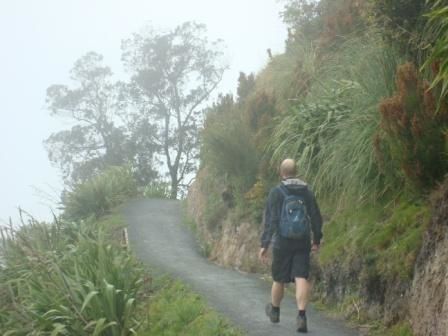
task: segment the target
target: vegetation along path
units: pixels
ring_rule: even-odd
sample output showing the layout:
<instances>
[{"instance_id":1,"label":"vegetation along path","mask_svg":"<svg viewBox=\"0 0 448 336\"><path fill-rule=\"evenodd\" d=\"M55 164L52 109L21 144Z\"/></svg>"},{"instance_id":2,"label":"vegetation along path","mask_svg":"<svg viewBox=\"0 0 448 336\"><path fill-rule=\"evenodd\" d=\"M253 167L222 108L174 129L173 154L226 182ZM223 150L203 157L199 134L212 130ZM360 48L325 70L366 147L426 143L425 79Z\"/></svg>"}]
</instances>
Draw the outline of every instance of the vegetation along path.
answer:
<instances>
[{"instance_id":1,"label":"vegetation along path","mask_svg":"<svg viewBox=\"0 0 448 336\"><path fill-rule=\"evenodd\" d=\"M218 311L250 335L294 335L296 310L293 298L286 299L282 306L280 325L271 325L264 313L264 306L269 300L269 284L253 275L242 274L229 269L225 269L213 264L202 257L198 250L195 238L188 229L182 223L180 202L163 200L147 200L143 199L130 202L124 209L124 215L129 227L129 237L131 246L141 260L170 274L189 284L195 291L203 295L211 307ZM358 333L345 327L338 321L334 321L311 309L308 314L310 335L329 336L358 335Z\"/></svg>"}]
</instances>

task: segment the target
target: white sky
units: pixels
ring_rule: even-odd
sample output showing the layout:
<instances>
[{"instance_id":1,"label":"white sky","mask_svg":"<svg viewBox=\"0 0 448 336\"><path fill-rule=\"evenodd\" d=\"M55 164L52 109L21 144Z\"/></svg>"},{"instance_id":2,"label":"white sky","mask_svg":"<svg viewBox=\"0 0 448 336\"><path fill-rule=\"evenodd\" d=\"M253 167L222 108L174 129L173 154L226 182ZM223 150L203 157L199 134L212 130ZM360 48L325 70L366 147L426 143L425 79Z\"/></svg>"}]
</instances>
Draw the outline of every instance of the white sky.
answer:
<instances>
[{"instance_id":1,"label":"white sky","mask_svg":"<svg viewBox=\"0 0 448 336\"><path fill-rule=\"evenodd\" d=\"M171 28L183 22L193 20L207 25L211 39L223 38L227 49L229 68L219 89L220 92L235 91L239 71L254 72L260 70L267 61L267 47L275 53L283 52L286 29L278 15L282 6L277 0L85 0L0 0L0 225L11 216L16 218L18 205L40 219L50 219L50 207L54 207L62 187L58 170L50 166L43 142L51 133L65 128L63 123L51 117L45 107L45 89L52 84L69 84L69 72L76 60L88 51L97 51L105 56L105 62L115 73L122 72L120 44L123 40L150 22L154 27Z\"/></svg>"}]
</instances>

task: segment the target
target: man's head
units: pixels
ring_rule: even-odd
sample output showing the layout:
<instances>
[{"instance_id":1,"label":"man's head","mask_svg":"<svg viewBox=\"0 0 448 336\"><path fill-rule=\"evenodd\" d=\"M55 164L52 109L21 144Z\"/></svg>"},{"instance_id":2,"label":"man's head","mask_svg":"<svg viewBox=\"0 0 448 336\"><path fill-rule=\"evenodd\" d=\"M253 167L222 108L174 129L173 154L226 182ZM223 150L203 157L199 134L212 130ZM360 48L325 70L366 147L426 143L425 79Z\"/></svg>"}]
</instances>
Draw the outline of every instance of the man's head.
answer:
<instances>
[{"instance_id":1,"label":"man's head","mask_svg":"<svg viewBox=\"0 0 448 336\"><path fill-rule=\"evenodd\" d=\"M294 160L292 159L286 159L281 163L279 171L281 178L285 179L286 178L295 177L296 175L296 165Z\"/></svg>"}]
</instances>

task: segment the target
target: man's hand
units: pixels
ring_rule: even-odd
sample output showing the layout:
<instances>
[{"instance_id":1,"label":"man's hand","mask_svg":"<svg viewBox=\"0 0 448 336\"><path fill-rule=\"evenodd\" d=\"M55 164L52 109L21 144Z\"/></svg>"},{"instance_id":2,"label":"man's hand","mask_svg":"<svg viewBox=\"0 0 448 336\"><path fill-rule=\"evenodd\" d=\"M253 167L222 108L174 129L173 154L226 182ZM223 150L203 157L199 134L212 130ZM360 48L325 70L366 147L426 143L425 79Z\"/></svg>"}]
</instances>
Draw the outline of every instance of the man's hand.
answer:
<instances>
[{"instance_id":1,"label":"man's hand","mask_svg":"<svg viewBox=\"0 0 448 336\"><path fill-rule=\"evenodd\" d=\"M319 244L315 244L313 243L311 248L311 252L318 252L320 248L320 245Z\"/></svg>"},{"instance_id":2,"label":"man's hand","mask_svg":"<svg viewBox=\"0 0 448 336\"><path fill-rule=\"evenodd\" d=\"M268 262L267 251L268 253L268 248L261 248L259 252L259 258L262 263L265 264Z\"/></svg>"}]
</instances>

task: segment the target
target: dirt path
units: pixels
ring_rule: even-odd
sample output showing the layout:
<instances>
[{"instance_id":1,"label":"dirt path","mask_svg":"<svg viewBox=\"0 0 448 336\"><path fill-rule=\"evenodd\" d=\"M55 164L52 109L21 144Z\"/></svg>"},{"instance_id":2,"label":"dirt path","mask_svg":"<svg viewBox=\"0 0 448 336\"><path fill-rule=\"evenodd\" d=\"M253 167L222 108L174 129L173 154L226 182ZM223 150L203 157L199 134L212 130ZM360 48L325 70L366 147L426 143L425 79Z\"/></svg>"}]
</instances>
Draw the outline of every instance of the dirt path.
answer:
<instances>
[{"instance_id":1,"label":"dirt path","mask_svg":"<svg viewBox=\"0 0 448 336\"><path fill-rule=\"evenodd\" d=\"M129 225L129 237L131 246L141 260L174 276L189 284L194 290L205 297L210 306L225 316L236 325L247 331L248 335L255 335L259 336L268 335L296 335L295 326L296 307L292 298L286 297L281 308L281 323L276 325L270 323L264 313L264 306L269 300L269 284L253 275L242 274L235 271L219 267L209 262L199 254L195 239L188 229L182 225L180 203L176 201L148 200L136 200L129 203L123 211L126 220ZM308 315L310 335L329 336L354 336L359 334L345 327L339 322L329 319L310 309Z\"/></svg>"}]
</instances>

